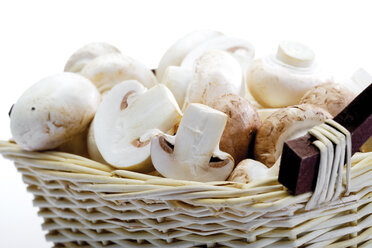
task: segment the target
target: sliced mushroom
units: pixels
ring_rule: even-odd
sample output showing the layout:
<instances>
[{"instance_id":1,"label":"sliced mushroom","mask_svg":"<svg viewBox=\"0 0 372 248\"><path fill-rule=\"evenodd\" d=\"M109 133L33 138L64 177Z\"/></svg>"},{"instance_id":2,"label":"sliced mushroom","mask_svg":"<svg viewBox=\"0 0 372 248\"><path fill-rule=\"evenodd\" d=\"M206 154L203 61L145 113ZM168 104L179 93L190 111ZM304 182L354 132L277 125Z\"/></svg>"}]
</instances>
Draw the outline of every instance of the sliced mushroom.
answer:
<instances>
[{"instance_id":1,"label":"sliced mushroom","mask_svg":"<svg viewBox=\"0 0 372 248\"><path fill-rule=\"evenodd\" d=\"M155 76L150 69L149 69L141 63L129 57L116 53L117 54L112 53L112 54L103 55L98 57L94 59L85 66L81 72L81 76L82 75L89 79L94 83L101 93L111 89L116 84L126 80L136 80L143 84L146 88L150 88L157 84L157 80Z\"/></svg>"},{"instance_id":2,"label":"sliced mushroom","mask_svg":"<svg viewBox=\"0 0 372 248\"><path fill-rule=\"evenodd\" d=\"M326 110L333 116L335 116L343 110L356 96L356 95L345 87L339 84L333 83L328 83L326 84L319 85L307 91L305 95L301 98L300 104L311 104L322 108Z\"/></svg>"},{"instance_id":3,"label":"sliced mushroom","mask_svg":"<svg viewBox=\"0 0 372 248\"><path fill-rule=\"evenodd\" d=\"M302 96L310 89L317 85L326 83L331 81L331 77L326 74L322 70L314 61L314 54L312 50L305 45L295 42L282 42L279 46L276 56L269 56L262 59L255 60L251 65L247 73L246 82L250 92L260 105L266 108L279 108L298 104Z\"/></svg>"},{"instance_id":4,"label":"sliced mushroom","mask_svg":"<svg viewBox=\"0 0 372 248\"><path fill-rule=\"evenodd\" d=\"M150 155L150 140L146 138L141 137L150 130L157 129L165 132L173 128L179 122L182 115L176 101L170 91L163 85L157 85L148 90L138 82L134 80L130 80L118 84L107 93L97 111L94 121L94 138L99 151L106 162L118 168L145 172L152 170Z\"/></svg>"},{"instance_id":5,"label":"sliced mushroom","mask_svg":"<svg viewBox=\"0 0 372 248\"><path fill-rule=\"evenodd\" d=\"M188 34L177 41L167 50L160 61L157 69L156 70L156 74L159 81L163 81L162 79L164 74L166 70L169 66L179 66L182 62L184 58L193 48L209 39L222 35L222 33L216 31L208 30L199 30L201 31L196 31Z\"/></svg>"},{"instance_id":6,"label":"sliced mushroom","mask_svg":"<svg viewBox=\"0 0 372 248\"><path fill-rule=\"evenodd\" d=\"M223 113L201 104L190 104L186 110L179 126L176 136L172 136L164 134L154 139L151 143L151 159L156 170L166 177L184 180L191 180L203 182L225 180L231 172L234 166L234 159L228 154L219 150L219 142L226 124L227 116Z\"/></svg>"},{"instance_id":7,"label":"sliced mushroom","mask_svg":"<svg viewBox=\"0 0 372 248\"><path fill-rule=\"evenodd\" d=\"M208 103L226 94L244 95L244 90L242 82L242 75L243 75L241 67L236 59L226 52L222 51L215 50L204 53L200 58L195 61L194 70L194 75L188 87L183 109L185 109L189 103L199 103L208 105Z\"/></svg>"},{"instance_id":8,"label":"sliced mushroom","mask_svg":"<svg viewBox=\"0 0 372 248\"><path fill-rule=\"evenodd\" d=\"M95 86L87 79L77 74L66 72L44 78L26 90L13 107L11 115L11 131L14 139L19 146L26 150L32 151L53 149L70 140L75 136L84 131L92 119L100 102L100 95Z\"/></svg>"},{"instance_id":9,"label":"sliced mushroom","mask_svg":"<svg viewBox=\"0 0 372 248\"><path fill-rule=\"evenodd\" d=\"M220 149L225 152L229 153L234 159L236 163L238 163L247 157L251 144L257 131L261 125L261 122L255 108L245 99L237 95L227 94L215 99L207 105L226 114L228 117L227 123L220 141Z\"/></svg>"},{"instance_id":10,"label":"sliced mushroom","mask_svg":"<svg viewBox=\"0 0 372 248\"><path fill-rule=\"evenodd\" d=\"M302 104L281 109L269 116L263 123L256 135L255 148L255 159L272 168L272 166L281 154L284 142L304 135L313 127L322 123L327 119L332 118L332 117L326 110L309 104Z\"/></svg>"},{"instance_id":11,"label":"sliced mushroom","mask_svg":"<svg viewBox=\"0 0 372 248\"><path fill-rule=\"evenodd\" d=\"M72 72L79 73L85 66L88 63L92 60L102 55L113 53L120 53L120 51L115 47L109 44L102 42L97 42L93 43L90 43L84 46L79 49L73 54L71 56L68 60L65 66L64 71L67 72Z\"/></svg>"}]
</instances>

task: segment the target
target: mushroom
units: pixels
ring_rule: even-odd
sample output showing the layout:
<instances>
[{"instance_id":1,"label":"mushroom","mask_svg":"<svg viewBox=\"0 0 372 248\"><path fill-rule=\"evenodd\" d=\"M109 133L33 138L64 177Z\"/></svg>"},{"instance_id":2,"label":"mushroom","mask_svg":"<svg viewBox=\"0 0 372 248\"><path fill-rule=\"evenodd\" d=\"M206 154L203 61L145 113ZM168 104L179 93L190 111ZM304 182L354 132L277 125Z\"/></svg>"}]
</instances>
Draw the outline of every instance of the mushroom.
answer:
<instances>
[{"instance_id":1,"label":"mushroom","mask_svg":"<svg viewBox=\"0 0 372 248\"><path fill-rule=\"evenodd\" d=\"M94 160L103 164L107 164L107 163L103 158L97 147L94 135L94 118L93 120L89 127L88 133L86 137L87 147L87 152L90 158Z\"/></svg>"},{"instance_id":2,"label":"mushroom","mask_svg":"<svg viewBox=\"0 0 372 248\"><path fill-rule=\"evenodd\" d=\"M179 66L186 55L194 48L205 41L214 37L220 36L223 34L217 31L207 30L202 30L198 31L195 31L188 34L177 41L167 50L160 61L157 69L156 70L156 75L159 81L163 81L162 79L164 74L166 70L169 66Z\"/></svg>"},{"instance_id":3,"label":"mushroom","mask_svg":"<svg viewBox=\"0 0 372 248\"><path fill-rule=\"evenodd\" d=\"M200 181L201 182L216 181L225 180L231 172L234 166L234 159L228 154L219 150L219 142L221 137L228 117L223 113L201 104L190 104L186 110L180 124L176 135L174 136L163 134L155 138L151 143L151 158L154 166L157 171L164 176L175 179Z\"/></svg>"},{"instance_id":4,"label":"mushroom","mask_svg":"<svg viewBox=\"0 0 372 248\"><path fill-rule=\"evenodd\" d=\"M279 110L281 108L264 108L260 109L257 109L257 112L261 121L262 122L272 114Z\"/></svg>"},{"instance_id":5,"label":"mushroom","mask_svg":"<svg viewBox=\"0 0 372 248\"><path fill-rule=\"evenodd\" d=\"M25 150L33 151L53 149L70 140L75 136L84 131L92 119L100 102L100 95L95 86L87 79L75 73L65 72L44 78L25 91L14 106L10 115L11 123L10 121L11 131L14 139L19 146Z\"/></svg>"},{"instance_id":6,"label":"mushroom","mask_svg":"<svg viewBox=\"0 0 372 248\"><path fill-rule=\"evenodd\" d=\"M115 47L109 44L102 42L96 42L94 43L90 43L82 47L73 53L66 63L64 70L66 72L72 72L79 73L85 66L88 63L92 60L102 55L113 53L120 53L120 51Z\"/></svg>"},{"instance_id":7,"label":"mushroom","mask_svg":"<svg viewBox=\"0 0 372 248\"><path fill-rule=\"evenodd\" d=\"M101 93L103 93L108 90L109 90L116 84L126 80L136 80L143 84L146 88L150 88L157 84L157 80L155 76L150 69L146 67L141 63L131 58L118 53L112 53L97 57L91 61L85 66L81 72L81 76L82 75L89 79L94 83Z\"/></svg>"},{"instance_id":8,"label":"mushroom","mask_svg":"<svg viewBox=\"0 0 372 248\"><path fill-rule=\"evenodd\" d=\"M234 58L238 60L242 67L242 70L245 71L247 67L253 60L255 53L254 47L250 42L246 40L233 37L225 36L218 36L211 39L209 39L197 46L186 55L181 64L181 67L186 68L191 68L194 66L194 62L200 57L207 52L213 50L218 50L227 52L231 54Z\"/></svg>"},{"instance_id":9,"label":"mushroom","mask_svg":"<svg viewBox=\"0 0 372 248\"><path fill-rule=\"evenodd\" d=\"M255 156L255 159L272 168L272 166L281 154L284 142L291 139L297 138L304 135L313 127L322 123L327 119L332 118L332 117L326 110L309 104L304 104L300 105L297 105L281 109L269 116L262 124L258 131L256 136L254 152Z\"/></svg>"},{"instance_id":10,"label":"mushroom","mask_svg":"<svg viewBox=\"0 0 372 248\"><path fill-rule=\"evenodd\" d=\"M208 39L196 46L185 56L180 64L171 68L164 69L161 79L161 82L167 85L168 87L177 98L178 103L182 106L184 106L184 100L186 96L186 92L192 79L194 76L194 67L195 61L201 57L204 54L210 51L215 50L224 51L228 53L240 63L241 67L241 80L243 79L246 69L253 59L254 55L254 48L248 41L231 37L220 35ZM246 92L246 85L241 82L239 92L238 94L244 96Z\"/></svg>"},{"instance_id":11,"label":"mushroom","mask_svg":"<svg viewBox=\"0 0 372 248\"><path fill-rule=\"evenodd\" d=\"M334 83L327 83L325 84L319 85L307 91L305 95L301 98L300 104L311 104L322 108L326 110L333 116L335 116L343 110L357 95L349 90L344 86Z\"/></svg>"},{"instance_id":12,"label":"mushroom","mask_svg":"<svg viewBox=\"0 0 372 248\"><path fill-rule=\"evenodd\" d=\"M251 143L254 143L254 137L261 124L259 117L254 107L245 99L237 95L231 94L227 94L215 99L207 105L226 114L228 117L227 123L220 141L220 149L225 152L230 154L234 159L236 163L238 163L247 157Z\"/></svg>"},{"instance_id":13,"label":"mushroom","mask_svg":"<svg viewBox=\"0 0 372 248\"><path fill-rule=\"evenodd\" d=\"M298 104L302 96L310 89L317 85L327 83L332 79L322 72L320 68L314 61L315 56L312 50L303 44L294 42L281 42L279 46L276 56L269 56L262 59L255 60L251 65L247 73L247 77L246 82L250 92L260 105L267 108L279 108Z\"/></svg>"},{"instance_id":14,"label":"mushroom","mask_svg":"<svg viewBox=\"0 0 372 248\"><path fill-rule=\"evenodd\" d=\"M273 167L269 168L262 163L258 161L251 159L246 159L241 161L235 168L227 180L227 181L231 181L236 182L248 184L249 183L257 180L261 180L270 177L278 177L279 171L280 161L280 157L275 163Z\"/></svg>"},{"instance_id":15,"label":"mushroom","mask_svg":"<svg viewBox=\"0 0 372 248\"><path fill-rule=\"evenodd\" d=\"M230 93L238 95L240 94L244 95L244 88L242 88L242 71L241 67L236 59L226 52L217 50L214 50L204 53L200 58L195 61L194 70L194 75L188 87L183 109L185 109L189 103L199 103L208 105L208 103L221 96Z\"/></svg>"},{"instance_id":16,"label":"mushroom","mask_svg":"<svg viewBox=\"0 0 372 248\"><path fill-rule=\"evenodd\" d=\"M106 162L117 168L144 172L151 171L150 146L150 138L143 137L149 130L156 129L165 132L173 128L180 120L182 114L171 92L163 85L157 85L148 90L136 80L129 80L115 85L105 96L96 113L93 126L94 134L94 138L99 151Z\"/></svg>"},{"instance_id":17,"label":"mushroom","mask_svg":"<svg viewBox=\"0 0 372 248\"><path fill-rule=\"evenodd\" d=\"M163 75L163 79L162 83L166 85L171 91L175 97L179 106L183 106L188 86L192 78L192 70L184 69L178 66L168 66Z\"/></svg>"}]
</instances>

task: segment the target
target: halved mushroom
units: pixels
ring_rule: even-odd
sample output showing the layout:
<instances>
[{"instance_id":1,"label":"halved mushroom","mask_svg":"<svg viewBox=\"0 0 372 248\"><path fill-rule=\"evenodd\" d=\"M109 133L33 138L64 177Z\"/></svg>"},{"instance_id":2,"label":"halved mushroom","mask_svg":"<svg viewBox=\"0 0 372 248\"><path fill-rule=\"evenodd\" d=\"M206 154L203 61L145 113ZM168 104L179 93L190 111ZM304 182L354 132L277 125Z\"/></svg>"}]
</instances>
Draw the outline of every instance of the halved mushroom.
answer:
<instances>
[{"instance_id":1,"label":"halved mushroom","mask_svg":"<svg viewBox=\"0 0 372 248\"><path fill-rule=\"evenodd\" d=\"M311 104L322 108L326 110L333 116L335 116L343 110L357 95L349 90L344 86L340 84L332 83L325 84L319 85L307 91L305 95L301 99L300 104Z\"/></svg>"},{"instance_id":2,"label":"halved mushroom","mask_svg":"<svg viewBox=\"0 0 372 248\"><path fill-rule=\"evenodd\" d=\"M225 152L229 153L234 159L236 163L237 163L246 158L251 147L251 143L254 143L254 137L261 124L259 117L254 107L245 99L237 95L231 94L227 94L215 99L207 105L226 114L228 117L227 123L220 141L220 149Z\"/></svg>"},{"instance_id":3,"label":"halved mushroom","mask_svg":"<svg viewBox=\"0 0 372 248\"><path fill-rule=\"evenodd\" d=\"M245 91L242 87L242 75L243 75L241 67L236 59L226 52L217 50L213 50L205 53L200 58L195 61L194 70L194 75L188 87L183 109L185 109L189 103L199 103L208 105L208 103L226 94L244 95Z\"/></svg>"},{"instance_id":4,"label":"halved mushroom","mask_svg":"<svg viewBox=\"0 0 372 248\"><path fill-rule=\"evenodd\" d=\"M262 122L272 114L279 110L281 108L263 108L261 109L257 109L257 114L258 112L259 117Z\"/></svg>"},{"instance_id":5,"label":"halved mushroom","mask_svg":"<svg viewBox=\"0 0 372 248\"><path fill-rule=\"evenodd\" d=\"M11 123L11 131L14 139L19 146L26 150L32 151L53 149L66 142L85 130L92 119L100 102L100 95L95 86L88 80L78 74L66 72L44 78L25 91L14 106L10 115Z\"/></svg>"},{"instance_id":6,"label":"halved mushroom","mask_svg":"<svg viewBox=\"0 0 372 248\"><path fill-rule=\"evenodd\" d=\"M139 171L151 171L150 146L150 139L141 137L154 128L165 132L173 128L179 122L182 115L177 103L172 94L164 85L157 85L148 90L141 84L134 80L128 80L118 84L107 93L97 111L94 121L94 138L99 151L106 162L118 168Z\"/></svg>"},{"instance_id":7,"label":"halved mushroom","mask_svg":"<svg viewBox=\"0 0 372 248\"><path fill-rule=\"evenodd\" d=\"M176 136L172 136L164 134L154 139L151 143L151 159L156 170L166 177L184 180L191 180L203 182L225 180L231 172L234 166L234 161L231 155L219 150L219 142L226 124L227 116L223 113L201 104L190 104L186 110L179 126Z\"/></svg>"},{"instance_id":8,"label":"halved mushroom","mask_svg":"<svg viewBox=\"0 0 372 248\"><path fill-rule=\"evenodd\" d=\"M115 47L111 45L104 42L96 42L94 43L90 43L82 47L73 53L66 63L64 70L66 72L72 72L79 73L85 66L88 63L92 60L102 55L113 53L120 53L120 51Z\"/></svg>"},{"instance_id":9,"label":"halved mushroom","mask_svg":"<svg viewBox=\"0 0 372 248\"><path fill-rule=\"evenodd\" d=\"M313 127L322 123L327 119L332 118L332 117L326 110L309 104L304 104L300 105L297 105L281 109L269 116L263 123L256 136L255 147L255 159L272 168L272 166L281 154L284 142L304 135Z\"/></svg>"},{"instance_id":10,"label":"halved mushroom","mask_svg":"<svg viewBox=\"0 0 372 248\"><path fill-rule=\"evenodd\" d=\"M90 62L85 66L80 74L91 80L96 86L101 93L111 89L116 84L126 80L136 80L143 84L146 88L150 88L157 84L157 80L155 76L150 69L149 69L141 63L129 57L116 53L110 53L112 54L103 55L96 58Z\"/></svg>"},{"instance_id":11,"label":"halved mushroom","mask_svg":"<svg viewBox=\"0 0 372 248\"><path fill-rule=\"evenodd\" d=\"M163 81L162 79L164 74L166 70L169 66L179 66L182 62L185 56L194 48L205 41L214 37L220 36L223 34L217 31L209 30L201 30L199 31L195 31L188 34L175 42L165 53L160 61L157 69L156 70L156 75L159 81Z\"/></svg>"}]
</instances>

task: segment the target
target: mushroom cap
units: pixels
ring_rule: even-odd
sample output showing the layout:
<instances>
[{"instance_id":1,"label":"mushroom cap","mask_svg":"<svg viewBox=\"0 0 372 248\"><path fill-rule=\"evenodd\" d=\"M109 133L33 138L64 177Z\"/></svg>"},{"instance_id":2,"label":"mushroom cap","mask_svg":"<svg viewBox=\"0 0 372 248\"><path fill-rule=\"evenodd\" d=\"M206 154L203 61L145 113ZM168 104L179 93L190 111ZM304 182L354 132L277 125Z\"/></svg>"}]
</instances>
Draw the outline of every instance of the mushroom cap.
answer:
<instances>
[{"instance_id":1,"label":"mushroom cap","mask_svg":"<svg viewBox=\"0 0 372 248\"><path fill-rule=\"evenodd\" d=\"M303 104L301 105L297 105L281 109L269 116L262 124L258 131L256 136L254 153L255 155L255 159L270 167L274 164L281 154L284 142L288 140L296 138L306 134L309 129L324 122L326 119L333 118L326 110L309 104Z\"/></svg>"},{"instance_id":2,"label":"mushroom cap","mask_svg":"<svg viewBox=\"0 0 372 248\"><path fill-rule=\"evenodd\" d=\"M200 31L195 31L188 34L178 40L170 47L168 49L163 56L160 61L157 69L156 70L156 75L159 81L163 81L162 79L164 74L166 70L169 66L179 66L182 62L185 56L194 48L205 41L214 37L220 36L223 34L219 32L211 30L198 30Z\"/></svg>"},{"instance_id":3,"label":"mushroom cap","mask_svg":"<svg viewBox=\"0 0 372 248\"><path fill-rule=\"evenodd\" d=\"M335 116L343 110L356 96L356 94L352 92L342 85L335 83L329 83L325 84L319 85L307 91L305 95L301 98L300 104L312 104L316 106L320 107L326 110L333 116Z\"/></svg>"},{"instance_id":4,"label":"mushroom cap","mask_svg":"<svg viewBox=\"0 0 372 248\"><path fill-rule=\"evenodd\" d=\"M236 59L244 70L246 69L248 65L252 62L255 54L255 51L253 46L250 42L246 40L233 37L225 36L218 36L207 40L196 47L188 53L182 61L181 66L185 68L193 68L195 61L208 51L214 50L218 50L227 52Z\"/></svg>"},{"instance_id":5,"label":"mushroom cap","mask_svg":"<svg viewBox=\"0 0 372 248\"><path fill-rule=\"evenodd\" d=\"M53 149L70 140L76 135L84 131L84 130L93 118L100 101L100 95L95 86L87 79L75 73L66 72L47 77L39 81L24 92L12 109L10 126L13 137L17 144L25 150L31 151Z\"/></svg>"},{"instance_id":6,"label":"mushroom cap","mask_svg":"<svg viewBox=\"0 0 372 248\"><path fill-rule=\"evenodd\" d=\"M240 162L235 168L227 180L228 181L243 183L247 184L253 181L263 179L267 177L269 169L263 164L261 162L251 159L245 159Z\"/></svg>"},{"instance_id":7,"label":"mushroom cap","mask_svg":"<svg viewBox=\"0 0 372 248\"><path fill-rule=\"evenodd\" d=\"M163 75L162 80L163 78L162 83L166 85L168 87L175 97L179 106L183 106L188 86L192 78L192 72L184 68L177 66L168 66Z\"/></svg>"},{"instance_id":8,"label":"mushroom cap","mask_svg":"<svg viewBox=\"0 0 372 248\"><path fill-rule=\"evenodd\" d=\"M227 123L220 141L220 150L230 154L234 159L236 163L238 163L247 157L252 139L261 125L261 122L255 108L245 99L237 95L231 94L227 94L216 99L208 104L211 107L225 113L228 117Z\"/></svg>"},{"instance_id":9,"label":"mushroom cap","mask_svg":"<svg viewBox=\"0 0 372 248\"><path fill-rule=\"evenodd\" d=\"M273 56L268 56L266 58L255 60L247 71L246 82L250 92L260 105L267 108L279 108L294 105L299 103L302 96L310 89L317 85L326 83L331 81L331 77L324 73L320 67L315 63L308 67L299 67L283 63Z\"/></svg>"},{"instance_id":10,"label":"mushroom cap","mask_svg":"<svg viewBox=\"0 0 372 248\"><path fill-rule=\"evenodd\" d=\"M77 73L81 71L85 66L88 63L92 60L102 55L113 53L120 53L120 51L115 47L107 43L103 42L93 42L95 43L90 43L82 47L73 53L66 63L64 70L66 72L73 72Z\"/></svg>"},{"instance_id":11,"label":"mushroom cap","mask_svg":"<svg viewBox=\"0 0 372 248\"><path fill-rule=\"evenodd\" d=\"M146 88L150 88L157 84L157 80L155 76L150 69L141 63L127 56L117 53L112 53L97 57L91 61L85 66L81 72L81 76L82 75L89 79L94 83L101 93L111 89L116 84L126 80L136 80L143 84Z\"/></svg>"},{"instance_id":12,"label":"mushroom cap","mask_svg":"<svg viewBox=\"0 0 372 248\"><path fill-rule=\"evenodd\" d=\"M184 109L190 103L200 103L208 105L209 101L213 101L223 95L231 93L236 95L245 94L242 79L243 75L241 67L237 60L232 57L229 53L217 50L213 50L205 53L195 61L194 70L194 75L188 87L185 102Z\"/></svg>"},{"instance_id":13,"label":"mushroom cap","mask_svg":"<svg viewBox=\"0 0 372 248\"><path fill-rule=\"evenodd\" d=\"M116 85L106 94L97 111L94 121L94 138L99 151L105 161L117 168L140 171L148 171L152 169L150 154L150 140L141 141L141 137L150 130L154 129L158 129L164 132L168 131L177 123L182 116L176 101L170 91L163 85L157 85L148 90L140 83L134 80L129 80Z\"/></svg>"}]
</instances>

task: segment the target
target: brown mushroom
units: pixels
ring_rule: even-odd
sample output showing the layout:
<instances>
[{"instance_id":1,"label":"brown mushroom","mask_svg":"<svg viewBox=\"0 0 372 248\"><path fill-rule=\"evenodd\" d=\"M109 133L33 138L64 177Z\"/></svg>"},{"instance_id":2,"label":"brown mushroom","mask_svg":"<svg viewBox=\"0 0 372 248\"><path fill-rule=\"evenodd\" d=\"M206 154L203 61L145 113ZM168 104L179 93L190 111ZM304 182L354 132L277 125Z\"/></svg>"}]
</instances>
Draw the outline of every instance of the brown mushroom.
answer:
<instances>
[{"instance_id":1,"label":"brown mushroom","mask_svg":"<svg viewBox=\"0 0 372 248\"><path fill-rule=\"evenodd\" d=\"M329 83L325 84L319 85L311 89L305 93L300 102L300 104L312 104L316 106L320 107L326 110L333 116L335 116L343 110L356 96L356 94L352 92L342 85L334 83Z\"/></svg>"},{"instance_id":2,"label":"brown mushroom","mask_svg":"<svg viewBox=\"0 0 372 248\"><path fill-rule=\"evenodd\" d=\"M306 134L307 131L313 127L322 123L327 119L332 118L332 116L325 110L310 104L303 104L301 105L297 105L281 109L269 116L262 124L257 133L255 143L254 153L257 160L265 164L266 166L271 167L281 154L284 142L291 139L299 137Z\"/></svg>"},{"instance_id":3,"label":"brown mushroom","mask_svg":"<svg viewBox=\"0 0 372 248\"><path fill-rule=\"evenodd\" d=\"M220 149L223 151L232 155L237 165L242 160L246 158L249 150L250 144L259 127L261 126L261 121L258 114L253 106L245 99L237 95L231 94L227 94L209 103L209 106L224 113L229 117L220 142Z\"/></svg>"}]
</instances>

